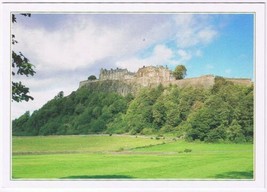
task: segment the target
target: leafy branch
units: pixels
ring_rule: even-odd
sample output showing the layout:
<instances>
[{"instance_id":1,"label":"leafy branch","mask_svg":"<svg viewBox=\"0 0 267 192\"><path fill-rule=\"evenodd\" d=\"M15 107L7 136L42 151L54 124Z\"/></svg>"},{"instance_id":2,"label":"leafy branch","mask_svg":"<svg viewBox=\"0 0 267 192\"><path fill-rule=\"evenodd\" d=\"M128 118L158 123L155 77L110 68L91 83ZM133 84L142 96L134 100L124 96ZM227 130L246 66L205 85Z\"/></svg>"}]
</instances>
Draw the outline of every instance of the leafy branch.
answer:
<instances>
[{"instance_id":1,"label":"leafy branch","mask_svg":"<svg viewBox=\"0 0 267 192\"><path fill-rule=\"evenodd\" d=\"M16 53L16 52L12 50L12 69L13 67L12 74L13 76L18 75L24 75L28 77L29 75L32 76L36 73L33 68L34 68L34 65L30 63L29 59L25 56L21 53L23 52ZM28 95L29 91L29 88L24 85L20 82L13 82L12 80L12 101L16 101L17 102L33 100L34 99L32 96ZM13 34L12 34L12 44L14 45L18 43L19 42L15 39L15 35ZM15 15L13 13L12 18L12 23L17 23L17 20ZM32 15L30 14L20 14L27 17L29 17Z\"/></svg>"}]
</instances>

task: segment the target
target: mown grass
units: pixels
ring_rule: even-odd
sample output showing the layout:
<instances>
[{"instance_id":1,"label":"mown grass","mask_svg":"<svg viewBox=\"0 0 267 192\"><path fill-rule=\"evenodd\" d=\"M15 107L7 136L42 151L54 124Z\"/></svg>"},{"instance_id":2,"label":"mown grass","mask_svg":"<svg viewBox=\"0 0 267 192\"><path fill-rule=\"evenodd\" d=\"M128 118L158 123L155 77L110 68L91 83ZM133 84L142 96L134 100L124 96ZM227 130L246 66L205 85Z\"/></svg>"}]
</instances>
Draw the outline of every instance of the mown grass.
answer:
<instances>
[{"instance_id":1,"label":"mown grass","mask_svg":"<svg viewBox=\"0 0 267 192\"><path fill-rule=\"evenodd\" d=\"M55 136L53 137L17 137L13 138L13 149L12 172L13 178L18 179L52 179L151 179L253 179L253 144L218 144L196 143L190 143L183 141L158 140L143 137L117 136ZM190 149L191 151L185 152L185 149Z\"/></svg>"}]
</instances>

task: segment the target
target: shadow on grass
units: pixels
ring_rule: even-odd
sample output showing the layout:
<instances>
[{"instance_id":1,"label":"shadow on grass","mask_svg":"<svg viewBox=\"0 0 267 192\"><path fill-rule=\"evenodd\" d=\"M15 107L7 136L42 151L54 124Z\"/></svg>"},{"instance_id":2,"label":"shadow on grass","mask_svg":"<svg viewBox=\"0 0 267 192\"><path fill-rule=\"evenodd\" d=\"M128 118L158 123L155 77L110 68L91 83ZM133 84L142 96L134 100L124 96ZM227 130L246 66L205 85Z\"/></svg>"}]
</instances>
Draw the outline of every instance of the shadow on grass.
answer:
<instances>
[{"instance_id":1,"label":"shadow on grass","mask_svg":"<svg viewBox=\"0 0 267 192\"><path fill-rule=\"evenodd\" d=\"M215 178L224 179L253 179L253 171L249 171L245 172L246 171L241 172L233 171L231 172L227 172L220 174L215 175Z\"/></svg>"},{"instance_id":2,"label":"shadow on grass","mask_svg":"<svg viewBox=\"0 0 267 192\"><path fill-rule=\"evenodd\" d=\"M78 175L74 176L63 177L60 179L129 179L133 178L133 177L125 175Z\"/></svg>"}]
</instances>

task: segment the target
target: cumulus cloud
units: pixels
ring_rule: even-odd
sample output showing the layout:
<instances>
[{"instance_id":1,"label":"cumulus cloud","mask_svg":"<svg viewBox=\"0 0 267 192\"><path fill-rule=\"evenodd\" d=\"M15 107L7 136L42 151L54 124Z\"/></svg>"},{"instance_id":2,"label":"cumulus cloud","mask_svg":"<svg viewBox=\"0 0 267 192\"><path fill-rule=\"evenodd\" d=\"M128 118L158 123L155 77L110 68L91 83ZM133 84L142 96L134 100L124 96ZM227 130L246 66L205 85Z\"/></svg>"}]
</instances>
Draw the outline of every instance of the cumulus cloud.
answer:
<instances>
[{"instance_id":1,"label":"cumulus cloud","mask_svg":"<svg viewBox=\"0 0 267 192\"><path fill-rule=\"evenodd\" d=\"M183 62L191 59L192 55L188 52L182 49L179 49L178 52L179 57L181 62Z\"/></svg>"},{"instance_id":2,"label":"cumulus cloud","mask_svg":"<svg viewBox=\"0 0 267 192\"><path fill-rule=\"evenodd\" d=\"M161 48L155 46L160 43L167 40L176 41L178 48L189 48L196 45L206 44L212 42L218 33L209 22L209 16L203 15L180 14L176 15L104 15L82 15L68 16L66 20L62 20L60 28L48 31L46 27L30 28L24 25L14 25L14 32L18 41L23 43L16 44L14 50L23 50L23 53L30 56L30 60L37 66L38 70L74 70L83 67L95 66L101 60L106 60L110 58L111 61L129 60L134 60L138 59L137 53L152 45L156 47L154 51ZM182 61L191 59L191 51L179 49L177 53ZM153 61L152 65L163 59L159 58ZM202 55L200 49L196 55ZM154 55L159 55L164 53L154 53Z\"/></svg>"},{"instance_id":3,"label":"cumulus cloud","mask_svg":"<svg viewBox=\"0 0 267 192\"><path fill-rule=\"evenodd\" d=\"M36 64L42 70L48 70L52 68L73 70L82 67L93 65L98 61L109 57L116 58L120 58L132 55L136 52L161 39L167 34L167 30L165 30L167 24L164 23L160 25L151 22L151 18L142 20L142 17L133 16L128 22L123 23L117 22L115 26L109 24L105 21L101 20L93 20L94 17L90 17L86 16L78 16L67 21L64 27L49 32L44 28L31 29L21 25L16 25L14 31L19 42L24 42L16 45L15 49L23 50L26 55L30 55L32 62Z\"/></svg>"},{"instance_id":4,"label":"cumulus cloud","mask_svg":"<svg viewBox=\"0 0 267 192\"><path fill-rule=\"evenodd\" d=\"M93 64L98 60L102 59L116 53L117 48L119 49L121 45L120 36L123 36L123 32L116 29L99 30L96 26L89 22L88 22L86 27L83 27L78 24L74 26L65 28L52 33L49 33L43 29L29 30L20 27L14 32L21 35L21 39L17 39L24 44L18 44L17 48L23 50L26 55L30 55L33 62L41 70L49 70L54 67L58 70L63 70L67 69L71 70Z\"/></svg>"},{"instance_id":5,"label":"cumulus cloud","mask_svg":"<svg viewBox=\"0 0 267 192\"><path fill-rule=\"evenodd\" d=\"M207 44L214 40L218 34L218 32L211 23L211 17L208 15L201 15L183 14L179 14L175 16L174 15L174 20L177 27L176 32L176 39L178 47L182 48L186 48L199 45Z\"/></svg>"},{"instance_id":6,"label":"cumulus cloud","mask_svg":"<svg viewBox=\"0 0 267 192\"><path fill-rule=\"evenodd\" d=\"M137 71L137 70L143 66L148 66L152 65L154 66L167 64L171 64L174 62L173 59L174 54L172 50L164 45L160 44L158 46L157 44L153 50L153 53L148 57L144 58L140 58L134 57L124 60L122 60L116 63L118 67L125 68L126 68L133 72Z\"/></svg>"}]
</instances>

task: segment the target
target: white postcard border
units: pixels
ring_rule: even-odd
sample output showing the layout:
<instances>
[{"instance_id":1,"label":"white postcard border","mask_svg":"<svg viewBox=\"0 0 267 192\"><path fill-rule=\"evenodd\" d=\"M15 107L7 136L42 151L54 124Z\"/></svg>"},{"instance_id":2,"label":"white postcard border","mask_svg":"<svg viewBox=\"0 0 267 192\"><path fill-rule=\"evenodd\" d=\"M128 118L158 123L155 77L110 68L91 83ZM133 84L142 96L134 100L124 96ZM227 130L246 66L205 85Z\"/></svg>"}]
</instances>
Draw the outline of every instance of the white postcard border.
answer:
<instances>
[{"instance_id":1,"label":"white postcard border","mask_svg":"<svg viewBox=\"0 0 267 192\"><path fill-rule=\"evenodd\" d=\"M20 0L18 1L7 1L1 3L1 41L1 100L1 133L0 142L1 162L0 191L48 191L101 191L120 192L145 191L149 192L160 191L193 191L208 191L224 192L222 191L262 192L267 191L266 170L266 140L267 136L266 125L266 35L266 5L265 1L256 2L248 1L243 2L237 1L217 2L219 1L209 2L192 1L191 3L170 1L165 3L163 1L151 2L119 2L93 3L92 1L88 3L82 3L66 1L67 2L43 1L36 2L32 1L24 2ZM108 12L151 13L179 13L177 12L190 13L255 13L255 67L255 104L256 108L255 115L256 136L255 143L255 181L242 180L240 181L195 180L185 181L166 180L161 181L153 180L121 180L109 181L103 180L97 181L89 180L70 180L66 181L58 180L40 180L36 181L18 180L11 181L11 134L10 130L11 124L11 106L10 92L11 72L11 66L4 64L10 62L10 32L10 12L44 12L63 13L70 12L74 13L87 12Z\"/></svg>"}]
</instances>

